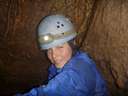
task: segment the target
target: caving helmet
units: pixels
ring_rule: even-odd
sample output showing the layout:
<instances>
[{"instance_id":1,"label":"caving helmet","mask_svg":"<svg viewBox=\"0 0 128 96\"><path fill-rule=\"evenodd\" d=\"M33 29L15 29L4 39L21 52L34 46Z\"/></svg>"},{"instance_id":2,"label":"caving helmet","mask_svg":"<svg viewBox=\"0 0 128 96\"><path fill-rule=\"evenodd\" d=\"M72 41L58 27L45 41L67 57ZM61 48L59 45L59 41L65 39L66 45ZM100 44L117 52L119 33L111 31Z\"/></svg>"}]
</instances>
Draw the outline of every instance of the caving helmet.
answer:
<instances>
[{"instance_id":1,"label":"caving helmet","mask_svg":"<svg viewBox=\"0 0 128 96\"><path fill-rule=\"evenodd\" d=\"M62 15L50 15L42 19L37 27L37 32L39 33L37 33L39 45L40 45L40 48L44 50L44 49L48 49L56 46L64 44L64 43L69 41L76 37L77 34L75 29L73 25L70 20L66 17Z\"/></svg>"}]
</instances>

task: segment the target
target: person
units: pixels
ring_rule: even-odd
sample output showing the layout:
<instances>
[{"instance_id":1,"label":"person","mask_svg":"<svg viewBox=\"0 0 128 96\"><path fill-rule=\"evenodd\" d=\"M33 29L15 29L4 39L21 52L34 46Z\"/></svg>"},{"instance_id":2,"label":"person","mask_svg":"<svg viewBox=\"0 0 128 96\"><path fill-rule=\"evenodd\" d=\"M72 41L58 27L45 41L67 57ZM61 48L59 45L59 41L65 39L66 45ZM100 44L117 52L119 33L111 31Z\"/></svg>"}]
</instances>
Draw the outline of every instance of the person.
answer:
<instances>
[{"instance_id":1,"label":"person","mask_svg":"<svg viewBox=\"0 0 128 96\"><path fill-rule=\"evenodd\" d=\"M51 65L48 71L49 72L48 79L48 83L45 85L40 86L36 88L32 88L28 93L20 94L15 95L18 96L109 96L106 94L108 94L106 85L105 81L97 69L95 64L93 60L88 56L86 52L81 51L74 43L74 39L77 35L77 33L72 22L65 16L57 14L55 15L49 15L42 19L37 28L37 34L38 40L40 47L41 50L46 50L47 55L52 64Z\"/></svg>"}]
</instances>

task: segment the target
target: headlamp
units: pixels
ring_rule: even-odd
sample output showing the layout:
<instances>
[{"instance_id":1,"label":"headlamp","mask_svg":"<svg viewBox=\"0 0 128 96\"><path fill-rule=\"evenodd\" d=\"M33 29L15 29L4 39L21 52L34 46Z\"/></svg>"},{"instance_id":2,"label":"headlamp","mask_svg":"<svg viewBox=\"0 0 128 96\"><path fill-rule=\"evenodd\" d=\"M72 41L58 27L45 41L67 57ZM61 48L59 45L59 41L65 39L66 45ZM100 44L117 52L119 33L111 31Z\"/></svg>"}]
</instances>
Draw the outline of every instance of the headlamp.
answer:
<instances>
[{"instance_id":1,"label":"headlamp","mask_svg":"<svg viewBox=\"0 0 128 96\"><path fill-rule=\"evenodd\" d=\"M45 44L53 42L53 41L58 39L62 39L73 34L77 34L73 31L68 31L70 32L59 33L61 34L55 34L55 35L48 33L50 34L42 35L40 36L38 41L39 41L40 44Z\"/></svg>"},{"instance_id":2,"label":"headlamp","mask_svg":"<svg viewBox=\"0 0 128 96\"><path fill-rule=\"evenodd\" d=\"M39 43L43 44L52 42L54 40L52 35L50 34L46 34L48 35L43 35L39 37Z\"/></svg>"}]
</instances>

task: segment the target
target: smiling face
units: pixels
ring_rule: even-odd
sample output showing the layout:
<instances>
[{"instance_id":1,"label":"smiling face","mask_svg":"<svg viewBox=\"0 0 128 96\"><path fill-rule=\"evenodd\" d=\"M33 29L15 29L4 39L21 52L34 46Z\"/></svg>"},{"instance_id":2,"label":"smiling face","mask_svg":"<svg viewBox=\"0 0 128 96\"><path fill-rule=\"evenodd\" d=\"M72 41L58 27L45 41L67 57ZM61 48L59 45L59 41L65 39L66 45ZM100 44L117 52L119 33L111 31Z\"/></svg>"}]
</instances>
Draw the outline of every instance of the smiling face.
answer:
<instances>
[{"instance_id":1,"label":"smiling face","mask_svg":"<svg viewBox=\"0 0 128 96\"><path fill-rule=\"evenodd\" d=\"M68 62L72 55L72 49L68 43L67 43L63 44L63 45L48 49L47 53L48 57L53 64L55 64L55 65L57 68L61 68Z\"/></svg>"}]
</instances>

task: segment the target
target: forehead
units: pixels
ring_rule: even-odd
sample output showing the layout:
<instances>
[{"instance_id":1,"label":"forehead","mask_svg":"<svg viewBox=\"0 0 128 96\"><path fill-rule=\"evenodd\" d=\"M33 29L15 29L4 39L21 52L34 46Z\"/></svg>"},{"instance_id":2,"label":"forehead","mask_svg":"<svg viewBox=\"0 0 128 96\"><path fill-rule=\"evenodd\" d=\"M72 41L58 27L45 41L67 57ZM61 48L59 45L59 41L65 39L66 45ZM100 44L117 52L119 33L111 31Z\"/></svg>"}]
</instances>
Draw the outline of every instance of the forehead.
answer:
<instances>
[{"instance_id":1,"label":"forehead","mask_svg":"<svg viewBox=\"0 0 128 96\"><path fill-rule=\"evenodd\" d=\"M70 47L69 43L66 42L66 43L58 45L52 48L50 48L47 50L51 49L60 48L61 47L65 48Z\"/></svg>"}]
</instances>

